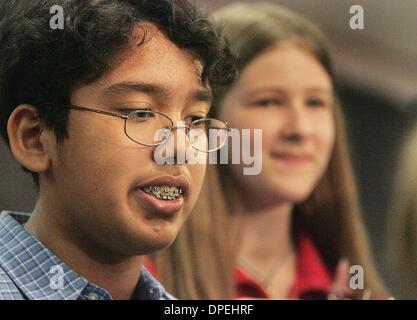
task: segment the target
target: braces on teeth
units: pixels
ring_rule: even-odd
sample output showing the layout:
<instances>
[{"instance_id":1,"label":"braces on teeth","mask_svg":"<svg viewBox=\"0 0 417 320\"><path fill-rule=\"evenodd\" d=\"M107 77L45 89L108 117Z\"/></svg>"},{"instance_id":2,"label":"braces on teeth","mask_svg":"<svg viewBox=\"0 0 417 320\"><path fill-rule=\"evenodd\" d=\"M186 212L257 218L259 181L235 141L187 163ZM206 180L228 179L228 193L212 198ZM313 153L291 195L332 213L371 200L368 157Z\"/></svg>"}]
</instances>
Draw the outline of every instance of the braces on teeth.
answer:
<instances>
[{"instance_id":1,"label":"braces on teeth","mask_svg":"<svg viewBox=\"0 0 417 320\"><path fill-rule=\"evenodd\" d=\"M183 195L183 191L181 188L164 186L147 186L142 189L148 194L151 195L160 200L175 200L179 198L179 197Z\"/></svg>"}]
</instances>

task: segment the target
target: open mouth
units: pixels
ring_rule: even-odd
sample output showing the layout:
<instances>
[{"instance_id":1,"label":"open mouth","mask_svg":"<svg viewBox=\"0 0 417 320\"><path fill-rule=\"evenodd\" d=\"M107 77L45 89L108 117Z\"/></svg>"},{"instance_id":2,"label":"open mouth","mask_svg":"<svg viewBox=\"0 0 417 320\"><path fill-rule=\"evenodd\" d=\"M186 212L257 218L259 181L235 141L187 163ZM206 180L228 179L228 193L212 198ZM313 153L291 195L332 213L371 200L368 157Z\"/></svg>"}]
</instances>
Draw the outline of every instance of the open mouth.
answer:
<instances>
[{"instance_id":1,"label":"open mouth","mask_svg":"<svg viewBox=\"0 0 417 320\"><path fill-rule=\"evenodd\" d=\"M190 186L190 181L184 176L161 176L144 182L135 188L136 192L134 194L138 197L139 201L146 205L152 212L157 212L166 216L171 216L178 212L183 206L185 202L185 198L187 197Z\"/></svg>"},{"instance_id":2,"label":"open mouth","mask_svg":"<svg viewBox=\"0 0 417 320\"><path fill-rule=\"evenodd\" d=\"M159 200L170 201L176 200L184 196L184 191L181 187L165 185L152 185L154 186L148 185L150 186L145 186L141 188L144 192L153 197Z\"/></svg>"},{"instance_id":3,"label":"open mouth","mask_svg":"<svg viewBox=\"0 0 417 320\"><path fill-rule=\"evenodd\" d=\"M139 187L143 192L159 200L168 201L173 201L185 197L188 191L190 183L184 176L162 176L151 180L146 182L139 186Z\"/></svg>"}]
</instances>

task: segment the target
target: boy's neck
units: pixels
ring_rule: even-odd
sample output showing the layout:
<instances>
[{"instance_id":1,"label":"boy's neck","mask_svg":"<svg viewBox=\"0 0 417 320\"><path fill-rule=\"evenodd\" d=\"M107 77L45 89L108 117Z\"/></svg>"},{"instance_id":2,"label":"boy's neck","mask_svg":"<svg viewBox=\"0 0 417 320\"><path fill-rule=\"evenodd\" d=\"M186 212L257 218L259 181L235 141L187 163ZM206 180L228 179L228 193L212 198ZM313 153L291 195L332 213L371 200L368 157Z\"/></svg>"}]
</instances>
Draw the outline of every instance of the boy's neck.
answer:
<instances>
[{"instance_id":1,"label":"boy's neck","mask_svg":"<svg viewBox=\"0 0 417 320\"><path fill-rule=\"evenodd\" d=\"M105 248L96 245L86 237L80 234L80 230L73 230L73 232L62 227L63 222L55 219L58 215L56 211L52 213L39 202L38 203L30 218L26 224L25 229L35 236L38 240L50 250L73 270L92 283L108 291L114 300L127 300L131 298L134 290L140 278L140 271L142 264L142 256L123 256L115 254Z\"/></svg>"}]
</instances>

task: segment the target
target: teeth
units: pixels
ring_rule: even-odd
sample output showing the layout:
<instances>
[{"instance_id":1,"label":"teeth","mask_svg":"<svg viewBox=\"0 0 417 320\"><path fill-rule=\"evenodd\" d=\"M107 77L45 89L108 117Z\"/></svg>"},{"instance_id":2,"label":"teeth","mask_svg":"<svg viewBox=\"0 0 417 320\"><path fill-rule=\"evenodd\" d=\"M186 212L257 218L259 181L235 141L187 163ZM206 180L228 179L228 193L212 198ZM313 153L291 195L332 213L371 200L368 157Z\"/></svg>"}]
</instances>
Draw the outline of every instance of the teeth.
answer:
<instances>
[{"instance_id":1,"label":"teeth","mask_svg":"<svg viewBox=\"0 0 417 320\"><path fill-rule=\"evenodd\" d=\"M146 186L142 188L142 190L160 200L175 200L179 198L184 193L182 189L172 186Z\"/></svg>"}]
</instances>

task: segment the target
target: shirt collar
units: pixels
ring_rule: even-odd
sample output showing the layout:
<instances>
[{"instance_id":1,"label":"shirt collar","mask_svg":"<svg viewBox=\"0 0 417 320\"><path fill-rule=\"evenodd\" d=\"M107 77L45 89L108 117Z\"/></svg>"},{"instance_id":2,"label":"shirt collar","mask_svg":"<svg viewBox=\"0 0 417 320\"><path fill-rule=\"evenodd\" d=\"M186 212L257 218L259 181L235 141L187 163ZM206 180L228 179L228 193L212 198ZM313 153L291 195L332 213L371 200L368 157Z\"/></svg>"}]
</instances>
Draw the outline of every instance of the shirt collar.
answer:
<instances>
[{"instance_id":1,"label":"shirt collar","mask_svg":"<svg viewBox=\"0 0 417 320\"><path fill-rule=\"evenodd\" d=\"M21 224L26 222L31 214L23 213L1 212L0 218L0 265L27 299L34 300L65 300L88 299L92 297L99 299L112 299L107 291L92 284L75 272L55 255L24 228ZM133 299L163 300L168 299L173 299L155 279L142 266L140 279L133 295Z\"/></svg>"},{"instance_id":2,"label":"shirt collar","mask_svg":"<svg viewBox=\"0 0 417 320\"><path fill-rule=\"evenodd\" d=\"M19 222L24 222L29 218L28 214L17 213L11 214L4 212L0 214L0 244L0 265L28 300L33 300L37 299L50 300L60 300L62 299L75 300L79 297L83 289L87 286L88 282L73 271L64 263L30 234L23 227ZM60 281L59 275L63 275L63 281ZM63 288L58 285L63 282Z\"/></svg>"},{"instance_id":3,"label":"shirt collar","mask_svg":"<svg viewBox=\"0 0 417 320\"><path fill-rule=\"evenodd\" d=\"M297 235L297 265L296 278L287 298L294 299L326 299L327 295L330 291L331 285L331 275L323 261L319 252L314 243L306 234L299 232ZM254 279L244 271L241 267L237 266L235 270L235 277L237 285L237 293L238 297L247 297L268 298L268 294L262 286Z\"/></svg>"},{"instance_id":4,"label":"shirt collar","mask_svg":"<svg viewBox=\"0 0 417 320\"><path fill-rule=\"evenodd\" d=\"M300 232L298 236L297 272L297 277L290 295L291 297L310 298L318 299L321 298L326 299L327 295L330 291L331 285L331 274L323 261L317 248L311 239L304 233Z\"/></svg>"}]
</instances>

